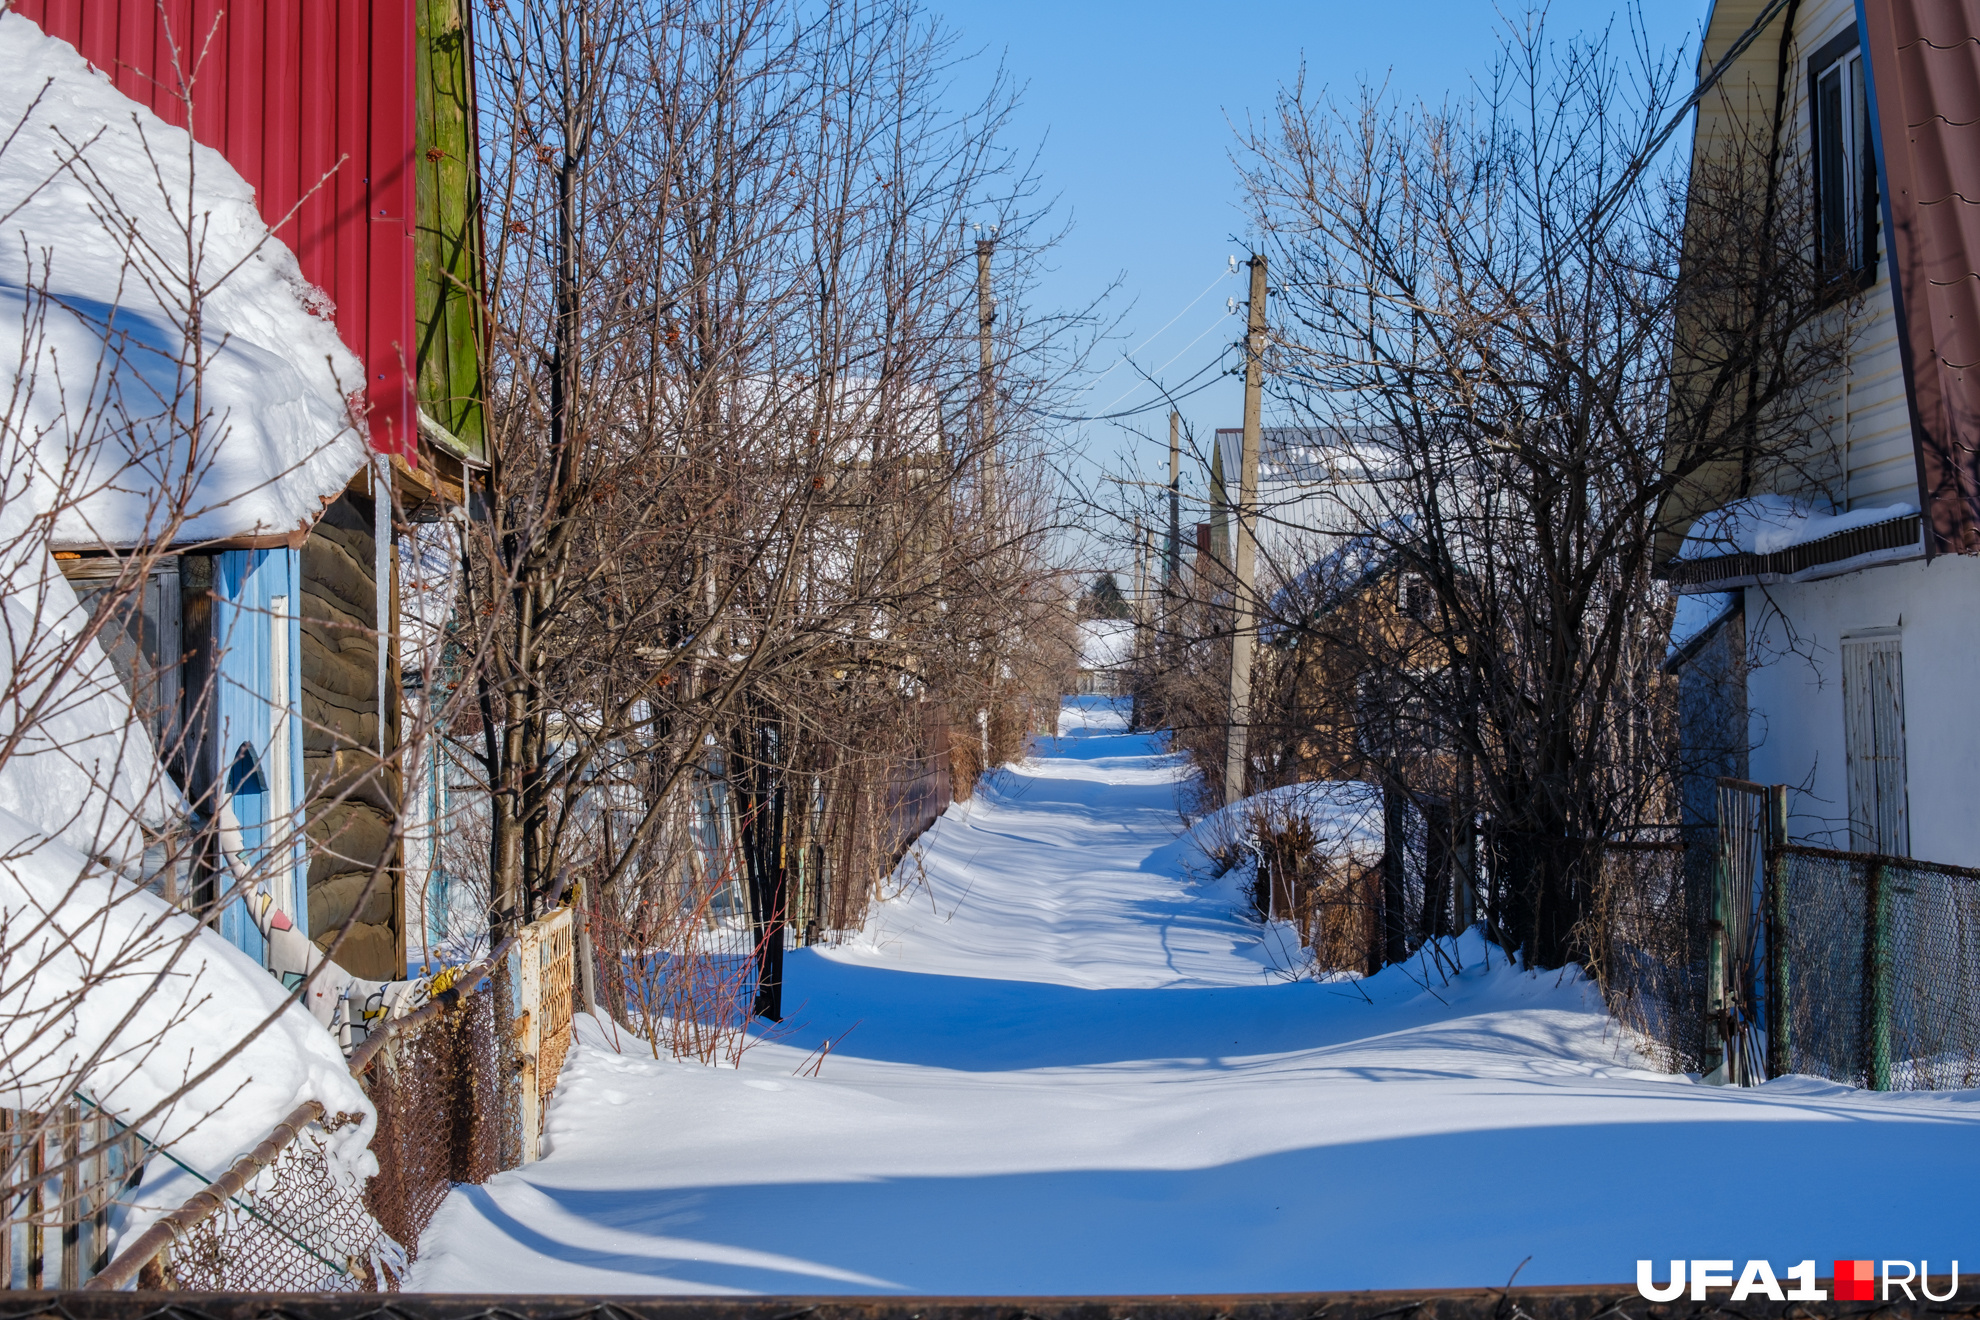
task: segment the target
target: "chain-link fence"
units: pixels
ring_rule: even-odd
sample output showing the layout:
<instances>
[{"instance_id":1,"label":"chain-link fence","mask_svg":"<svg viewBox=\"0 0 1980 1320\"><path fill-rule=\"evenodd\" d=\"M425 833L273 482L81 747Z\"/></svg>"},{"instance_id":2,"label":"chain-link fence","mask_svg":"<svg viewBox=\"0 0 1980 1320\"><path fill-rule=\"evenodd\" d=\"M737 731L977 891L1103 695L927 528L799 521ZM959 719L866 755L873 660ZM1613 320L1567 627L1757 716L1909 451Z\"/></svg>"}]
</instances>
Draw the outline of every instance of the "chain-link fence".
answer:
<instances>
[{"instance_id":1,"label":"chain-link fence","mask_svg":"<svg viewBox=\"0 0 1980 1320\"><path fill-rule=\"evenodd\" d=\"M1698 1070L1707 1053L1707 995L1712 844L1708 834L1696 831L1696 837L1610 843L1604 850L1590 923L1591 968L1615 1017L1636 1032L1641 1045L1657 1065L1673 1073Z\"/></svg>"},{"instance_id":2,"label":"chain-link fence","mask_svg":"<svg viewBox=\"0 0 1980 1320\"><path fill-rule=\"evenodd\" d=\"M170 1242L141 1263L136 1284L144 1290L366 1292L395 1288L407 1262L405 1252L368 1211L362 1189L332 1167L327 1137L356 1116L323 1117L319 1106L312 1106L314 1122L299 1110L259 1148L167 1220Z\"/></svg>"},{"instance_id":3,"label":"chain-link fence","mask_svg":"<svg viewBox=\"0 0 1980 1320\"><path fill-rule=\"evenodd\" d=\"M437 991L428 1005L375 1033L351 1057L351 1070L376 1108L378 1121L371 1145L379 1172L361 1183L341 1175L330 1160L327 1137L356 1116L326 1115L313 1101L292 1115L232 1169L208 1183L195 1196L128 1245L89 1283L92 1288L140 1287L208 1291L396 1291L428 1225L451 1188L536 1159L543 1112L572 1040L577 984L572 908L564 907L533 924Z\"/></svg>"},{"instance_id":4,"label":"chain-link fence","mask_svg":"<svg viewBox=\"0 0 1980 1320\"><path fill-rule=\"evenodd\" d=\"M391 1035L359 1072L359 1081L377 1108L378 1123L372 1144L380 1169L366 1188L365 1203L383 1230L415 1255L422 1234L453 1185L483 1182L500 1168L504 1133L504 1053L497 1029L497 996L492 991L467 995L453 1012L440 1012Z\"/></svg>"},{"instance_id":5,"label":"chain-link fence","mask_svg":"<svg viewBox=\"0 0 1980 1320\"><path fill-rule=\"evenodd\" d=\"M1980 1084L1980 869L1785 843L1784 789L1724 781L1718 825L1664 841L1608 845L1590 927L1593 967L1611 1009L1661 1066L1740 1086L1793 1072L1874 1090L1968 1089Z\"/></svg>"},{"instance_id":6,"label":"chain-link fence","mask_svg":"<svg viewBox=\"0 0 1980 1320\"><path fill-rule=\"evenodd\" d=\"M1790 845L1769 850L1769 882L1780 902L1768 905L1785 919L1770 972L1781 1002L1769 1006L1768 1025L1779 1037L1768 1052L1791 1071L1876 1090L1965 1089L1980 1084L1980 871L1899 858Z\"/></svg>"}]
</instances>

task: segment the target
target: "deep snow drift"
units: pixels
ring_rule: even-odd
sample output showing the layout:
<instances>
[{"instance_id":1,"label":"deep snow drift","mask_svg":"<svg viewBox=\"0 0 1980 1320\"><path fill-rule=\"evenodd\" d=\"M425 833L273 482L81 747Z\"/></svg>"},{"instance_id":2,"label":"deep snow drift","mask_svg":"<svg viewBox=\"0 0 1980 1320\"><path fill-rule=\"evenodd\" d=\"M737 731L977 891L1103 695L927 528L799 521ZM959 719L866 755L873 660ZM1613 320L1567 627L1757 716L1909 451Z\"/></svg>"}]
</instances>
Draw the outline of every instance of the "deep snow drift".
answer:
<instances>
[{"instance_id":1,"label":"deep snow drift","mask_svg":"<svg viewBox=\"0 0 1980 1320\"><path fill-rule=\"evenodd\" d=\"M125 96L69 46L18 14L0 13L0 147L0 377L8 396L0 408L0 488L10 500L28 499L52 517L54 546L86 547L288 533L309 527L363 465L366 449L348 399L364 386L364 368L337 336L324 295L305 282L295 256L269 233L252 188L225 159ZM189 355L191 279L205 290L197 310L204 348ZM187 362L202 359L198 417ZM197 429L201 447L191 454L186 433ZM23 462L25 449L35 450L40 467Z\"/></svg>"},{"instance_id":2,"label":"deep snow drift","mask_svg":"<svg viewBox=\"0 0 1980 1320\"><path fill-rule=\"evenodd\" d=\"M1059 739L944 816L865 936L843 948L792 955L786 1002L801 1029L750 1051L737 1071L655 1061L587 1021L552 1103L546 1160L452 1195L427 1236L411 1284L419 1289L643 1292L1169 1293L1482 1284L1533 1283L1630 1280L1637 1257L1926 1257L1940 1270L1966 1237L1966 1172L1980 1153L1976 1094L1873 1096L1798 1078L1739 1093L1638 1070L1584 983L1512 971L1474 936L1458 942L1456 976L1425 960L1355 985L1288 982L1273 970L1230 882L1190 880L1177 842L1176 767L1104 710L1072 708ZM793 1076L820 1041L851 1028L815 1078Z\"/></svg>"}]
</instances>

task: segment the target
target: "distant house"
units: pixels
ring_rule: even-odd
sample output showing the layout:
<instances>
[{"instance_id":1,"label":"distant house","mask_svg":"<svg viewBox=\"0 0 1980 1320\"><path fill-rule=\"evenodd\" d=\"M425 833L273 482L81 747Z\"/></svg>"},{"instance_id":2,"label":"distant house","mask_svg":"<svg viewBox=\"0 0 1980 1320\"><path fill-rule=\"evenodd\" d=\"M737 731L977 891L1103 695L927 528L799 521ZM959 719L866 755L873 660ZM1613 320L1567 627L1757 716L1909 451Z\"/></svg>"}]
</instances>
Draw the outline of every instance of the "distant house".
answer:
<instances>
[{"instance_id":1,"label":"distant house","mask_svg":"<svg viewBox=\"0 0 1980 1320\"><path fill-rule=\"evenodd\" d=\"M1431 584L1410 567L1400 545L1368 533L1345 540L1292 577L1270 600L1261 633L1274 658L1270 673L1279 718L1289 721L1273 742L1284 749L1283 777L1287 780L1401 780L1426 789L1449 789L1448 747L1434 727L1424 686L1435 684L1448 658L1434 632L1438 605Z\"/></svg>"},{"instance_id":2,"label":"distant house","mask_svg":"<svg viewBox=\"0 0 1980 1320\"><path fill-rule=\"evenodd\" d=\"M1980 383L1980 173L1980 122L1964 109L1980 98L1980 70L1966 56L1980 36L1973 7L1908 0L1812 0L1784 7L1757 0L1716 0L1705 32L1701 73L1744 44L1699 112L1693 163L1705 166L1743 117L1765 137L1777 111L1787 144L1808 164L1820 232L1813 258L1863 299L1846 371L1833 383L1796 464L1743 489L1730 482L1690 489L1666 511L1660 570L1684 596L1669 663L1685 690L1686 811L1696 824L1709 820L1711 784L1719 774L1790 786L1790 833L1803 842L1980 865L1980 839L1966 795L1980 768L1970 713L1970 658L1980 631Z\"/></svg>"},{"instance_id":3,"label":"distant house","mask_svg":"<svg viewBox=\"0 0 1980 1320\"><path fill-rule=\"evenodd\" d=\"M478 263L470 94L460 11L452 1L370 0L335 7L303 0L250 0L213 10L197 34L172 33L165 20L179 9L145 0L17 0L0 25L40 25L101 72L90 96L117 100L112 126L137 114L155 151L168 159L187 126L170 37L206 44L192 107L191 137L218 154L201 162L201 191L235 189L275 232L262 253L289 285L260 297L314 314L240 315L227 328L233 355L211 418L213 453L189 502L202 516L161 527L158 518L80 519L55 539L63 570L86 601L136 546L161 551L128 634L111 648L197 821L229 802L257 852L289 839L291 861L262 856L277 903L321 943L349 923L337 960L357 975L382 980L403 974L407 937L398 823L402 792L394 505L412 520L448 516L471 499L482 448ZM221 917L228 938L260 957L261 936L238 903ZM267 401L271 380L310 407ZM324 362L335 379L276 380L284 368L307 379ZM283 328L294 323L324 342L289 341Z\"/></svg>"},{"instance_id":4,"label":"distant house","mask_svg":"<svg viewBox=\"0 0 1980 1320\"><path fill-rule=\"evenodd\" d=\"M1368 475L1393 461L1380 444L1369 444L1364 427L1262 427L1259 456L1256 530L1261 572L1266 579L1292 576L1361 531L1386 521L1395 511L1383 508ZM1228 562L1230 507L1236 497L1242 455L1242 428L1219 428L1215 433L1210 480L1213 536L1219 562Z\"/></svg>"},{"instance_id":5,"label":"distant house","mask_svg":"<svg viewBox=\"0 0 1980 1320\"><path fill-rule=\"evenodd\" d=\"M1082 695L1116 696L1120 693L1133 655L1135 624L1132 620L1093 619L1080 622L1079 628L1080 652L1077 667L1077 691Z\"/></svg>"}]
</instances>

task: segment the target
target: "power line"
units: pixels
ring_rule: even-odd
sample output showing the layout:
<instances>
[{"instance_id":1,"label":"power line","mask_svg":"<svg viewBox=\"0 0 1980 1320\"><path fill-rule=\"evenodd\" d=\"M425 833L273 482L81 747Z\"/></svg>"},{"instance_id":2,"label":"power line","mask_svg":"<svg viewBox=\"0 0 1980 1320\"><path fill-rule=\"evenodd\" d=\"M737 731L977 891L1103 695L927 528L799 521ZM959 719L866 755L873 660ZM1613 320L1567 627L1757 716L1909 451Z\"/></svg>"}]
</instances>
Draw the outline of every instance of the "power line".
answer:
<instances>
[{"instance_id":1,"label":"power line","mask_svg":"<svg viewBox=\"0 0 1980 1320\"><path fill-rule=\"evenodd\" d=\"M1104 371L1087 387L1093 389L1113 371L1122 365L1164 333L1214 288L1234 272L1228 269L1219 274L1167 322L1133 349L1122 355L1120 359Z\"/></svg>"},{"instance_id":2,"label":"power line","mask_svg":"<svg viewBox=\"0 0 1980 1320\"><path fill-rule=\"evenodd\" d=\"M1162 398L1150 403L1117 412L1086 416L1081 416L1047 413L1041 415L1051 420L1076 423L1112 420L1136 416L1168 406L1214 385L1222 376L1221 372L1216 376L1180 393L1165 391ZM1220 366L1228 347L1215 358L1181 382L1184 386Z\"/></svg>"}]
</instances>

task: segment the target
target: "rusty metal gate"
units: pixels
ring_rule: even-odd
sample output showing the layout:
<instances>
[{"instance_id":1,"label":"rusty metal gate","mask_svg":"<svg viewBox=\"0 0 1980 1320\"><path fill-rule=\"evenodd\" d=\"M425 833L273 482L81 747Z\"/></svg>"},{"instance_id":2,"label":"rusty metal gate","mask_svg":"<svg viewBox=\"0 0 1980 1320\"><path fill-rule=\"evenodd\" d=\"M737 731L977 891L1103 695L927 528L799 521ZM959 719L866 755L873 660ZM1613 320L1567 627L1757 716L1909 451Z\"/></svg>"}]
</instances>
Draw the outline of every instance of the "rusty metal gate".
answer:
<instances>
[{"instance_id":1,"label":"rusty metal gate","mask_svg":"<svg viewBox=\"0 0 1980 1320\"><path fill-rule=\"evenodd\" d=\"M1716 1030L1707 1032L1706 1080L1740 1086L1757 1084L1768 1076L1766 967L1768 963L1767 916L1763 911L1768 853L1785 829L1785 788L1722 777L1717 783L1717 831L1714 894L1708 962L1707 1012Z\"/></svg>"}]
</instances>

